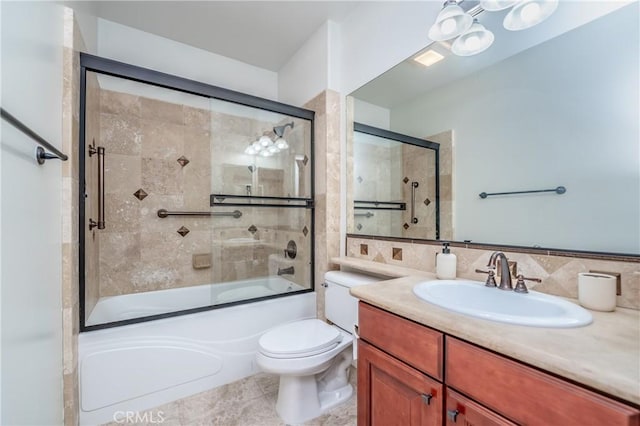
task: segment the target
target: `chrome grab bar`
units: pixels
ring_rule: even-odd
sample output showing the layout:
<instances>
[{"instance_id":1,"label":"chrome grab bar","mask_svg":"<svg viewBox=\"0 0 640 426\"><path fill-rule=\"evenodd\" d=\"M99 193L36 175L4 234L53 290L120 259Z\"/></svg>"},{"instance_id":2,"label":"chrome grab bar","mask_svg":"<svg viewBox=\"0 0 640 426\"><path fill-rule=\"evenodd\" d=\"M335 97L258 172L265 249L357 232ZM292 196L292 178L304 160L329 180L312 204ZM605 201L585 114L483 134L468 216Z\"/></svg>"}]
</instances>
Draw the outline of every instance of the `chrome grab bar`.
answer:
<instances>
[{"instance_id":1,"label":"chrome grab bar","mask_svg":"<svg viewBox=\"0 0 640 426\"><path fill-rule=\"evenodd\" d=\"M231 212L197 212L172 211L168 211L165 209L160 209L156 212L159 218L165 218L169 216L204 216L227 217L233 217L237 219L242 216L242 212L238 210Z\"/></svg>"},{"instance_id":2,"label":"chrome grab bar","mask_svg":"<svg viewBox=\"0 0 640 426\"><path fill-rule=\"evenodd\" d=\"M420 184L416 181L412 181L414 182L411 182L411 189L412 193L411 198L411 223L416 224L418 223L418 219L415 214L415 203L416 189L419 185Z\"/></svg>"},{"instance_id":3,"label":"chrome grab bar","mask_svg":"<svg viewBox=\"0 0 640 426\"><path fill-rule=\"evenodd\" d=\"M88 147L88 153L90 157L96 154L98 155L98 218L97 222L90 218L89 221L89 229L91 230L96 227L100 230L105 229L106 225L105 224L105 148L101 146L95 147L95 140L94 143Z\"/></svg>"}]
</instances>

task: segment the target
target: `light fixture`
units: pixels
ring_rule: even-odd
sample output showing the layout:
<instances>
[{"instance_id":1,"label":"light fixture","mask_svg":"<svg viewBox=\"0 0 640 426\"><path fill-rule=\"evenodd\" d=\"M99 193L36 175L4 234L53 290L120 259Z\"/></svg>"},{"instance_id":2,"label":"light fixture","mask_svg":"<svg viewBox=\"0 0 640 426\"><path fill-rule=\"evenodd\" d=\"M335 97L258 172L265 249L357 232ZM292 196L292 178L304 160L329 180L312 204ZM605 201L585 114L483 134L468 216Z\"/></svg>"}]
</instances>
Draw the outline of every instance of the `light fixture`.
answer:
<instances>
[{"instance_id":1,"label":"light fixture","mask_svg":"<svg viewBox=\"0 0 640 426\"><path fill-rule=\"evenodd\" d=\"M494 40L494 35L475 19L470 29L455 40L451 49L454 54L458 56L471 56L482 52L491 46Z\"/></svg>"},{"instance_id":2,"label":"light fixture","mask_svg":"<svg viewBox=\"0 0 640 426\"><path fill-rule=\"evenodd\" d=\"M480 0L480 6L483 10L492 12L497 11L503 10L513 6L521 0Z\"/></svg>"},{"instance_id":3,"label":"light fixture","mask_svg":"<svg viewBox=\"0 0 640 426\"><path fill-rule=\"evenodd\" d=\"M465 32L473 24L473 18L460 7L455 0L447 0L444 4L443 8L436 18L436 22L432 25L428 33L429 38L435 41L442 41L451 39Z\"/></svg>"},{"instance_id":4,"label":"light fixture","mask_svg":"<svg viewBox=\"0 0 640 426\"><path fill-rule=\"evenodd\" d=\"M503 23L505 29L513 31L524 30L540 23L547 19L558 7L558 0L523 0L516 4L513 8L505 17Z\"/></svg>"},{"instance_id":5,"label":"light fixture","mask_svg":"<svg viewBox=\"0 0 640 426\"><path fill-rule=\"evenodd\" d=\"M427 67L428 67L444 59L444 56L437 52L431 49L428 50L413 58L413 60Z\"/></svg>"},{"instance_id":6,"label":"light fixture","mask_svg":"<svg viewBox=\"0 0 640 426\"><path fill-rule=\"evenodd\" d=\"M287 127L294 127L294 121L280 126L273 127L273 131L276 136L275 143L268 135L263 135L257 140L249 144L248 148L245 148L244 153L248 155L259 155L264 157L268 157L289 148L288 142L284 139L284 133Z\"/></svg>"}]
</instances>

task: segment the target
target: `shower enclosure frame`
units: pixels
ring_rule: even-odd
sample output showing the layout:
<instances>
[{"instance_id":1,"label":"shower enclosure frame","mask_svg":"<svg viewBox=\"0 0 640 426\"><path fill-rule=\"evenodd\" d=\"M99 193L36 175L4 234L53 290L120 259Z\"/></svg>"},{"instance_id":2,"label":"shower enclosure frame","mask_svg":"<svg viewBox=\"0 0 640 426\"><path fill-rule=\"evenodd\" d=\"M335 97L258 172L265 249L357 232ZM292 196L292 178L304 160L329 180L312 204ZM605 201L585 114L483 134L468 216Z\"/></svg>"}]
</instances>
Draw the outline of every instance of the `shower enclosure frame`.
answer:
<instances>
[{"instance_id":1,"label":"shower enclosure frame","mask_svg":"<svg viewBox=\"0 0 640 426\"><path fill-rule=\"evenodd\" d=\"M80 52L80 77L79 158L79 260L79 305L80 331L84 332L121 326L207 311L231 306L296 295L315 291L314 273L315 247L315 190L314 133L315 111L301 108L185 78ZM87 93L86 80L87 72L91 72L116 77L213 99L221 100L310 121L310 144L309 148L310 172L309 197L288 199L305 203L295 207L310 210L310 288L294 292L265 296L215 305L211 305L94 325L86 325L85 298L85 239L89 223L85 210L86 138L86 99ZM248 207L294 207L286 204L279 205L241 204Z\"/></svg>"}]
</instances>

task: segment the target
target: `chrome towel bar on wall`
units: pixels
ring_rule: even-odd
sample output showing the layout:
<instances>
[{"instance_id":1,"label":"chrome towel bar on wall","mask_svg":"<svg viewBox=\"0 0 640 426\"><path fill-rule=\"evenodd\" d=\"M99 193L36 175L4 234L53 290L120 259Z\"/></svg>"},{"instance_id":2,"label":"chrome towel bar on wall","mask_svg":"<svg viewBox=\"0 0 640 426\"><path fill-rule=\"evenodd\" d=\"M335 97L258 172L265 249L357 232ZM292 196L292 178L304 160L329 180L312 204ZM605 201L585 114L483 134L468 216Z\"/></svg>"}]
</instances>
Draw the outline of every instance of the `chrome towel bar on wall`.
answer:
<instances>
[{"instance_id":1,"label":"chrome towel bar on wall","mask_svg":"<svg viewBox=\"0 0 640 426\"><path fill-rule=\"evenodd\" d=\"M36 160L40 165L44 164L46 160L53 159L58 159L62 161L67 161L68 157L39 135L32 130L19 120L2 108L0 108L0 116L23 133L41 145L36 148Z\"/></svg>"},{"instance_id":2,"label":"chrome towel bar on wall","mask_svg":"<svg viewBox=\"0 0 640 426\"><path fill-rule=\"evenodd\" d=\"M480 198L484 199L490 196L504 195L523 194L537 193L554 192L560 195L566 193L566 188L563 186L558 186L557 188L551 189L536 190L520 191L503 192L495 193L489 193L483 192L479 194Z\"/></svg>"}]
</instances>

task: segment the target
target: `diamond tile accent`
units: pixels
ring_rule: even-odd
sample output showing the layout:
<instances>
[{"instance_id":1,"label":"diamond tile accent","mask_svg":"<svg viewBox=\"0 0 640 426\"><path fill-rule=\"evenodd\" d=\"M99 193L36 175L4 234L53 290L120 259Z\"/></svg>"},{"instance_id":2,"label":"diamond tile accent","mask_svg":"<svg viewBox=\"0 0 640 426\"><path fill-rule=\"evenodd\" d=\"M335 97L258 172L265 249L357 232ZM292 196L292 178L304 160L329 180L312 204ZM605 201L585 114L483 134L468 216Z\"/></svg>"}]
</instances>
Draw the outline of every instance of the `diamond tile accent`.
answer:
<instances>
[{"instance_id":1,"label":"diamond tile accent","mask_svg":"<svg viewBox=\"0 0 640 426\"><path fill-rule=\"evenodd\" d=\"M362 224L357 224L356 228L358 229L356 230L361 230L363 228Z\"/></svg>"},{"instance_id":2,"label":"diamond tile accent","mask_svg":"<svg viewBox=\"0 0 640 426\"><path fill-rule=\"evenodd\" d=\"M404 223L403 228L406 230L410 227L407 223Z\"/></svg>"},{"instance_id":3,"label":"diamond tile accent","mask_svg":"<svg viewBox=\"0 0 640 426\"><path fill-rule=\"evenodd\" d=\"M405 184L409 182L409 181L408 177L404 177L403 181Z\"/></svg>"},{"instance_id":4,"label":"diamond tile accent","mask_svg":"<svg viewBox=\"0 0 640 426\"><path fill-rule=\"evenodd\" d=\"M306 166L309 160L307 156L305 155L302 161L304 162L302 163Z\"/></svg>"},{"instance_id":5,"label":"diamond tile accent","mask_svg":"<svg viewBox=\"0 0 640 426\"><path fill-rule=\"evenodd\" d=\"M138 189L133 195L141 201L149 195L142 189Z\"/></svg>"},{"instance_id":6,"label":"diamond tile accent","mask_svg":"<svg viewBox=\"0 0 640 426\"><path fill-rule=\"evenodd\" d=\"M363 178L360 176L358 176L357 179L358 183L362 183L363 182Z\"/></svg>"},{"instance_id":7,"label":"diamond tile accent","mask_svg":"<svg viewBox=\"0 0 640 426\"><path fill-rule=\"evenodd\" d=\"M427 198L427 199L424 200L424 204L427 206L430 205L431 201L431 200Z\"/></svg>"},{"instance_id":8,"label":"diamond tile accent","mask_svg":"<svg viewBox=\"0 0 640 426\"><path fill-rule=\"evenodd\" d=\"M307 227L305 226L302 230L304 236L306 237L308 233L309 232Z\"/></svg>"},{"instance_id":9,"label":"diamond tile accent","mask_svg":"<svg viewBox=\"0 0 640 426\"><path fill-rule=\"evenodd\" d=\"M182 167L184 167L190 162L185 156L181 156L177 161Z\"/></svg>"},{"instance_id":10,"label":"diamond tile accent","mask_svg":"<svg viewBox=\"0 0 640 426\"><path fill-rule=\"evenodd\" d=\"M185 237L190 231L189 229L183 226L182 226L176 231L183 237Z\"/></svg>"},{"instance_id":11,"label":"diamond tile accent","mask_svg":"<svg viewBox=\"0 0 640 426\"><path fill-rule=\"evenodd\" d=\"M251 225L248 229L248 230L252 235L256 233L258 229L255 225Z\"/></svg>"},{"instance_id":12,"label":"diamond tile accent","mask_svg":"<svg viewBox=\"0 0 640 426\"><path fill-rule=\"evenodd\" d=\"M397 248L393 247L392 250L392 256L393 260L397 260L401 261L402 259L402 248Z\"/></svg>"},{"instance_id":13,"label":"diamond tile accent","mask_svg":"<svg viewBox=\"0 0 640 426\"><path fill-rule=\"evenodd\" d=\"M368 255L368 245L366 244L360 244L360 254L363 255ZM359 223L360 227L363 227L360 225Z\"/></svg>"},{"instance_id":14,"label":"diamond tile accent","mask_svg":"<svg viewBox=\"0 0 640 426\"><path fill-rule=\"evenodd\" d=\"M255 171L255 167L253 165L249 165L251 166L248 166L249 171L252 173Z\"/></svg>"}]
</instances>

